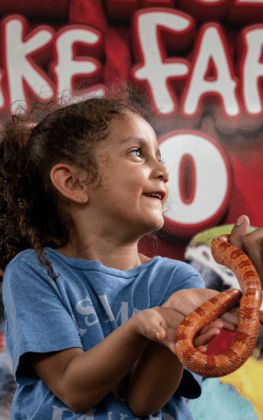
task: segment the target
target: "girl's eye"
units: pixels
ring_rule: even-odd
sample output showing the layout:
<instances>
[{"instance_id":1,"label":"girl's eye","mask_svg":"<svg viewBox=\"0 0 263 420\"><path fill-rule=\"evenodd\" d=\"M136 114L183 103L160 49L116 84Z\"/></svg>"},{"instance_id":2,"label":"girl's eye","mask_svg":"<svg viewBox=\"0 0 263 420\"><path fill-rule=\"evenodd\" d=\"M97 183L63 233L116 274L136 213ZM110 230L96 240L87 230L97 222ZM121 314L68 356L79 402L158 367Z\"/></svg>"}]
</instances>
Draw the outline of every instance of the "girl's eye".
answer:
<instances>
[{"instance_id":1,"label":"girl's eye","mask_svg":"<svg viewBox=\"0 0 263 420\"><path fill-rule=\"evenodd\" d=\"M132 154L133 154L139 157L141 157L141 149L138 148L133 150L129 153Z\"/></svg>"}]
</instances>

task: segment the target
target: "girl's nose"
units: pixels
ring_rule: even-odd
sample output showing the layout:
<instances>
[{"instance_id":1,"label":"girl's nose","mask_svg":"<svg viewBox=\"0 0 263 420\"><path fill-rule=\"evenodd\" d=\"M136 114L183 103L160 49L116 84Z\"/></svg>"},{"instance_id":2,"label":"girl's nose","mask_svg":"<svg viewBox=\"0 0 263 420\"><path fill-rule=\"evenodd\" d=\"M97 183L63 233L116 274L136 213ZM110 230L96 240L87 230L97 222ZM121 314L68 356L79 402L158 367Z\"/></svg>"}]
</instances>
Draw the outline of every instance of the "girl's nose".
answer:
<instances>
[{"instance_id":1,"label":"girl's nose","mask_svg":"<svg viewBox=\"0 0 263 420\"><path fill-rule=\"evenodd\" d=\"M156 177L159 178L163 179L165 183L168 182L169 178L169 172L166 166L160 162L158 162L158 166L156 168L154 172Z\"/></svg>"},{"instance_id":2,"label":"girl's nose","mask_svg":"<svg viewBox=\"0 0 263 420\"><path fill-rule=\"evenodd\" d=\"M165 183L169 181L169 172L166 166L163 165L164 169L164 181Z\"/></svg>"}]
</instances>

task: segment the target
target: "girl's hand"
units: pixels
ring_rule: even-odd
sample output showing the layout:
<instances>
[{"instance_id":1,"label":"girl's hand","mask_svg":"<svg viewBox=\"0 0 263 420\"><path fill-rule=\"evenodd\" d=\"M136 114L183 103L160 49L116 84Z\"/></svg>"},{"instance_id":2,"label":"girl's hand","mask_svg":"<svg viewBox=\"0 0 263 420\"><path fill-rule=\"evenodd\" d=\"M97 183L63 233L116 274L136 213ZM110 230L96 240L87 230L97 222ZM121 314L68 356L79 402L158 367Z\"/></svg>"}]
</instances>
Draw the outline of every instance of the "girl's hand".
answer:
<instances>
[{"instance_id":1,"label":"girl's hand","mask_svg":"<svg viewBox=\"0 0 263 420\"><path fill-rule=\"evenodd\" d=\"M195 289L181 290L173 294L163 306L163 307L176 309L177 312L181 313L184 317L188 315L198 307L208 300L220 293L210 289L201 288L199 289ZM238 323L238 308L236 307L221 316L223 317L212 322L206 326L199 332L194 341L194 345L200 352L206 352L207 348L206 346L215 336L219 335L222 328L232 331L234 331Z\"/></svg>"},{"instance_id":2,"label":"girl's hand","mask_svg":"<svg viewBox=\"0 0 263 420\"><path fill-rule=\"evenodd\" d=\"M174 341L177 329L179 325L183 320L185 316L172 308L160 307L154 307L154 308L143 310L136 315L138 319L139 323L140 333L145 337L151 340L162 344L168 347L175 355Z\"/></svg>"},{"instance_id":3,"label":"girl's hand","mask_svg":"<svg viewBox=\"0 0 263 420\"><path fill-rule=\"evenodd\" d=\"M152 341L154 341L166 346L171 351L175 354L174 342L177 330L178 327L185 317L186 316L172 308L162 307L154 307L154 308L141 311L137 315L140 325L141 334ZM229 311L223 314L221 318L214 321L209 324L202 329L194 340L194 344L201 352L205 352L207 350L206 346L215 336L219 335L222 328L232 331L235 331L238 321L238 307L234 307Z\"/></svg>"},{"instance_id":4,"label":"girl's hand","mask_svg":"<svg viewBox=\"0 0 263 420\"><path fill-rule=\"evenodd\" d=\"M219 335L222 329L228 330L229 331L234 332L238 324L238 319L239 305L232 307L228 312L225 313L219 318L207 325L199 332L194 341L194 345L198 350L202 352L206 352L207 348L206 344L208 344L215 336Z\"/></svg>"}]
</instances>

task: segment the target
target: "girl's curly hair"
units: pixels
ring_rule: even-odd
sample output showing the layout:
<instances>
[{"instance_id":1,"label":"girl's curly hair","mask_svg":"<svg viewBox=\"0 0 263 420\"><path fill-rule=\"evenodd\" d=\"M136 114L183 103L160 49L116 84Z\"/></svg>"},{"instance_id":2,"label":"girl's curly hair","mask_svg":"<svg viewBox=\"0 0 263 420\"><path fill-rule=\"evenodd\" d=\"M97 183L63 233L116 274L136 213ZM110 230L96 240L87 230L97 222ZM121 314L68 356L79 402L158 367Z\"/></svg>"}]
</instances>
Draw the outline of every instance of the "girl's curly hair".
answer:
<instances>
[{"instance_id":1,"label":"girl's curly hair","mask_svg":"<svg viewBox=\"0 0 263 420\"><path fill-rule=\"evenodd\" d=\"M40 262L48 267L48 272L50 276L51 264L47 260L43 251L44 247L56 248L66 245L69 239L70 228L61 210L58 194L50 179L50 172L53 166L61 162L71 164L87 171L90 182L96 180L99 175L97 166L94 157L94 151L97 144L107 138L109 131L109 125L113 118L123 118L126 110L131 110L146 118L145 108L132 98L124 95L121 99L109 98L94 98L64 106L54 102L44 105L37 102L27 114L14 115L3 127L0 146L0 266L3 271L6 266L19 252L29 248L36 250Z\"/></svg>"}]
</instances>

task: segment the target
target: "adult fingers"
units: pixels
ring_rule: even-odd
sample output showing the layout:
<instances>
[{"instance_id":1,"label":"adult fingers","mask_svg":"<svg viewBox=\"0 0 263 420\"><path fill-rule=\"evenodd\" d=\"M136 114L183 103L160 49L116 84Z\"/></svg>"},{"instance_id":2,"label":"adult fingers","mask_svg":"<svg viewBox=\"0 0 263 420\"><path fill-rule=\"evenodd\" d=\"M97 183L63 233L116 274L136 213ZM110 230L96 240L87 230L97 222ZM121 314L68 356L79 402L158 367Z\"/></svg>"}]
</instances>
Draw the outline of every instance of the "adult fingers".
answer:
<instances>
[{"instance_id":1,"label":"adult fingers","mask_svg":"<svg viewBox=\"0 0 263 420\"><path fill-rule=\"evenodd\" d=\"M245 215L241 215L238 219L232 230L230 237L230 243L235 246L242 250L243 250L243 238L247 233L250 223L249 218Z\"/></svg>"},{"instance_id":2,"label":"adult fingers","mask_svg":"<svg viewBox=\"0 0 263 420\"><path fill-rule=\"evenodd\" d=\"M243 237L243 245L244 251L248 256L252 262L256 269L262 284L263 282L263 227L261 227L247 234Z\"/></svg>"},{"instance_id":3,"label":"adult fingers","mask_svg":"<svg viewBox=\"0 0 263 420\"><path fill-rule=\"evenodd\" d=\"M232 230L230 237L230 242L235 246L243 250L248 256L252 262L256 269L262 284L263 284L263 227L256 229L253 231L248 233L249 223L249 218L243 214L238 220Z\"/></svg>"}]
</instances>

